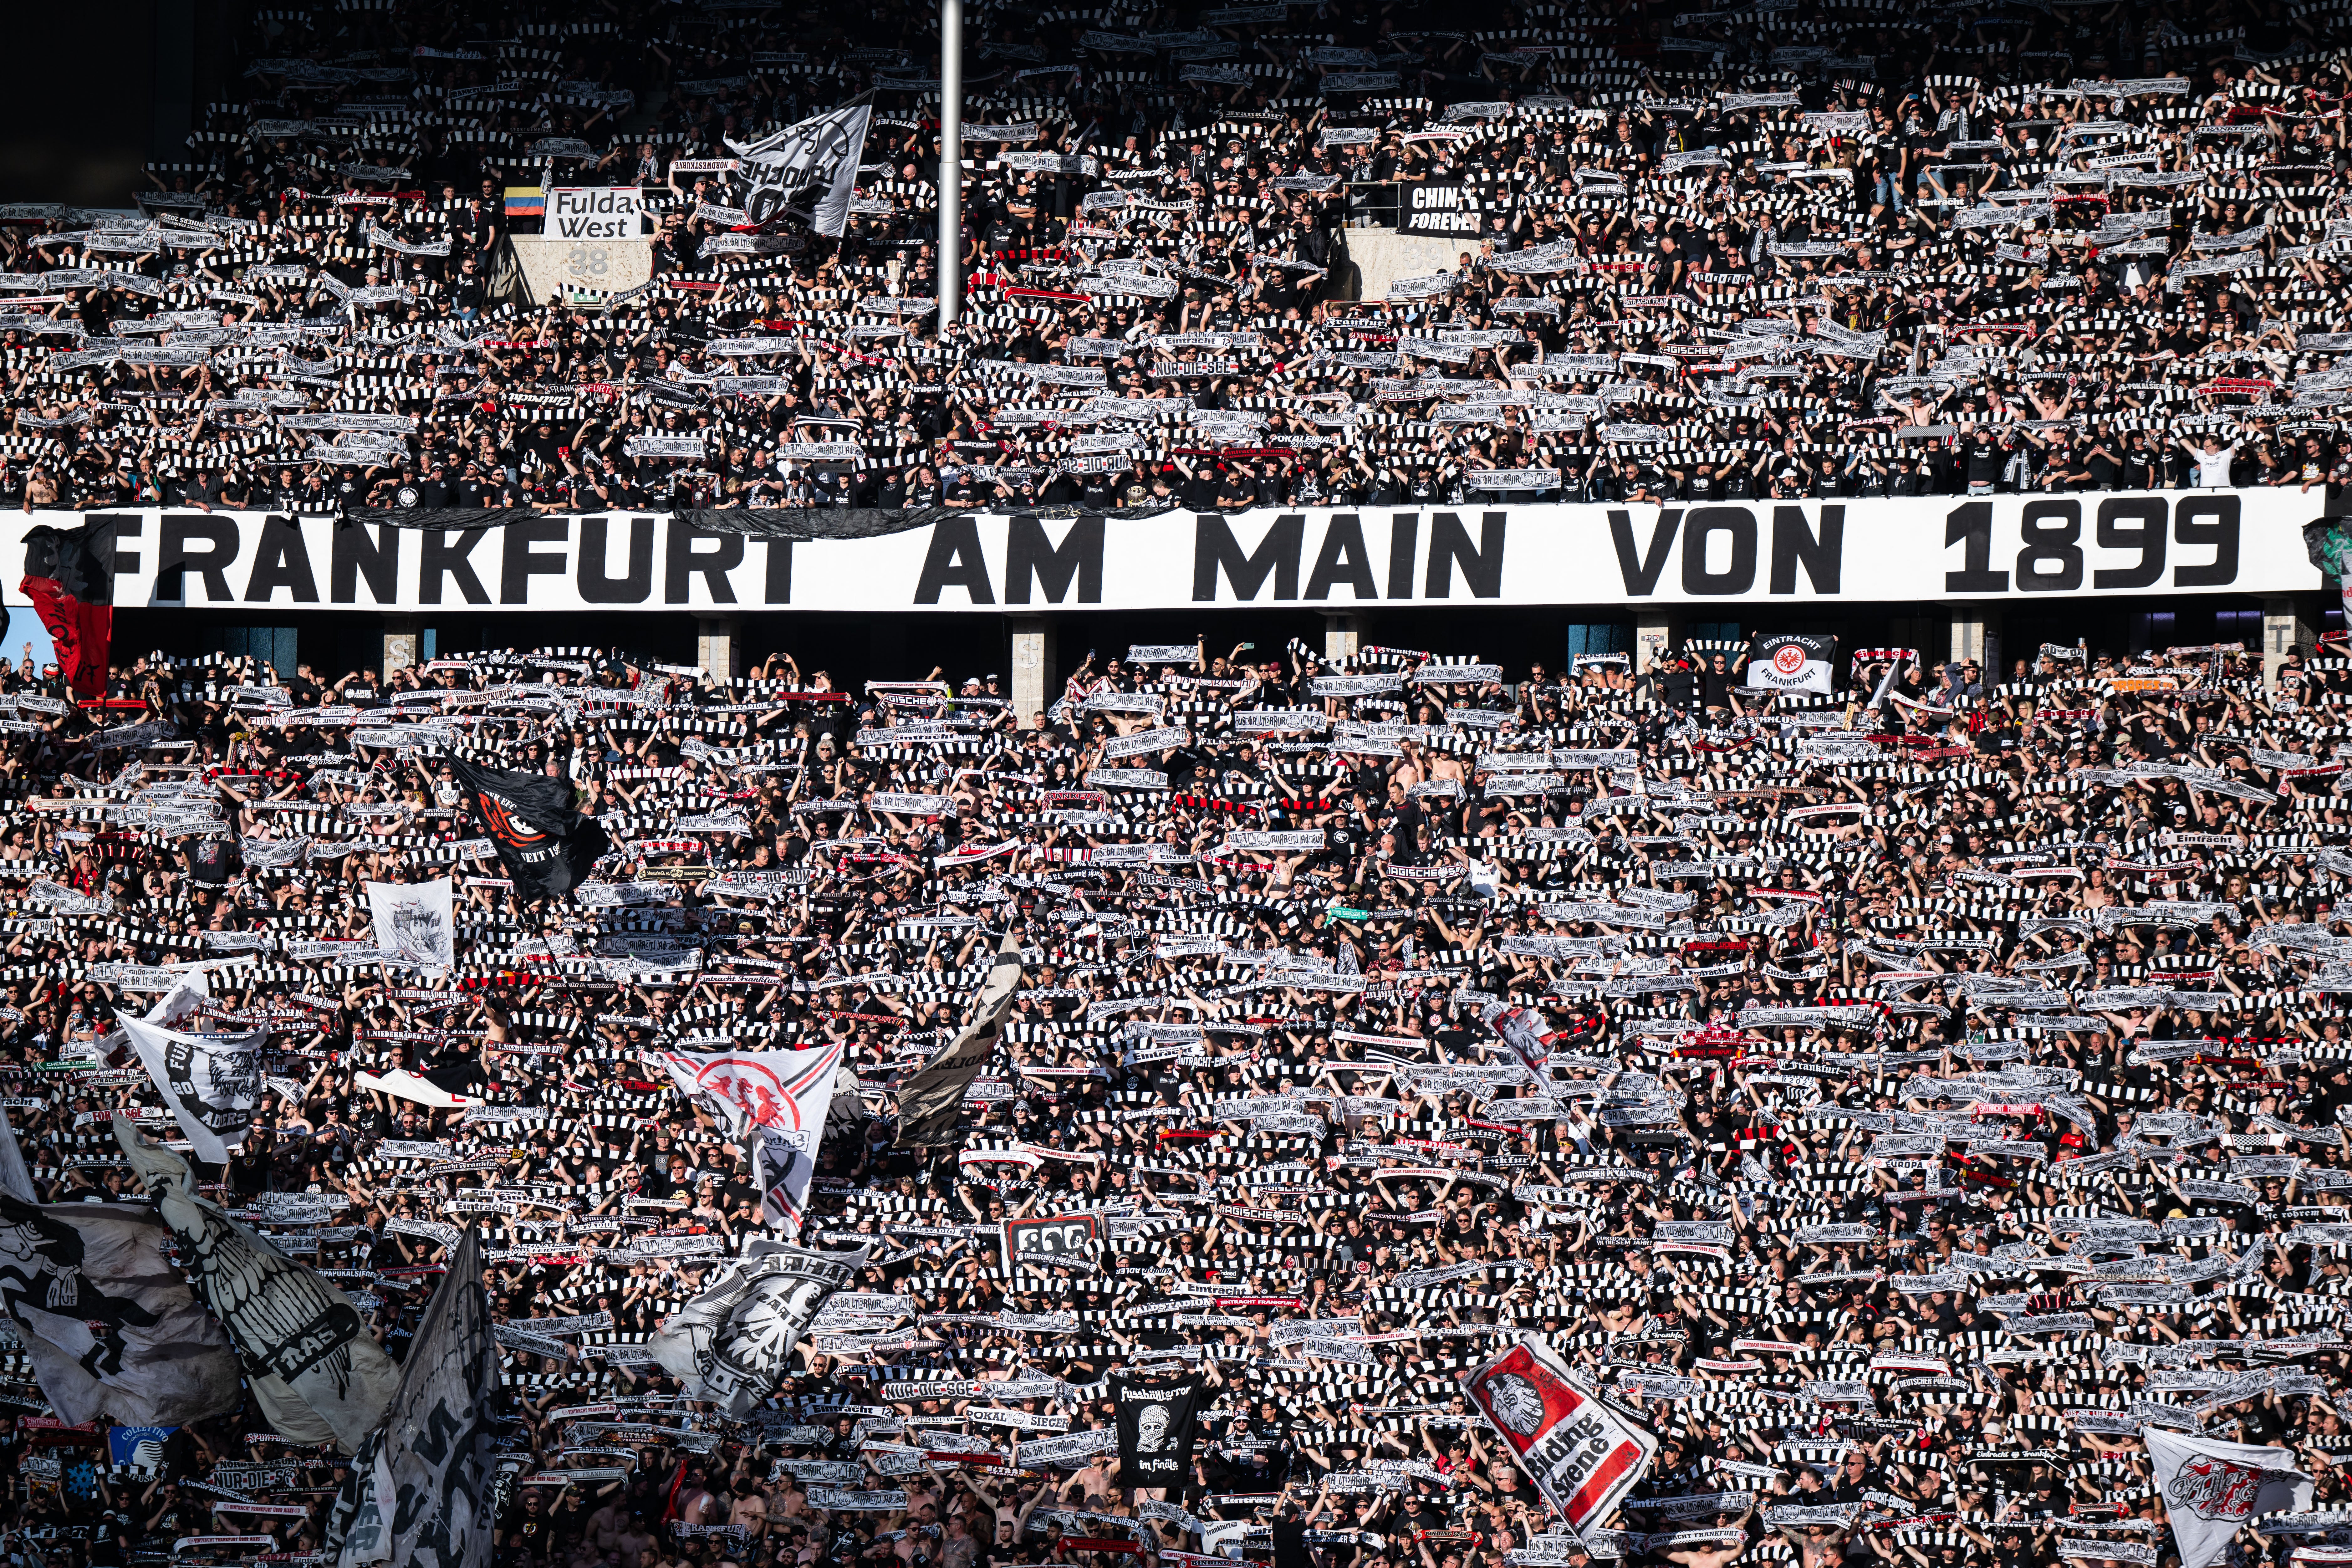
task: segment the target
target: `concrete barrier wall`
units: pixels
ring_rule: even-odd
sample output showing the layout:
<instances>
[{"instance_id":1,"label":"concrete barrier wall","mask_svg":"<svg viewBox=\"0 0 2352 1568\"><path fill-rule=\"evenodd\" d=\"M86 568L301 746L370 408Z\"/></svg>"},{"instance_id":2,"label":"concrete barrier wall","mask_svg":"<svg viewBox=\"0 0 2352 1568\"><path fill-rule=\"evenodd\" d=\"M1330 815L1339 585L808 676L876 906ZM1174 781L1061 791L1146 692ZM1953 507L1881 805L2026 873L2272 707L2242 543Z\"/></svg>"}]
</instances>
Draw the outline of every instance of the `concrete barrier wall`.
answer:
<instances>
[{"instance_id":1,"label":"concrete barrier wall","mask_svg":"<svg viewBox=\"0 0 2352 1568\"><path fill-rule=\"evenodd\" d=\"M651 248L646 238L607 239L573 239L542 235L512 237L513 254L520 271L523 291L531 306L542 305L556 292L578 289L616 293L646 283L651 276Z\"/></svg>"},{"instance_id":2,"label":"concrete barrier wall","mask_svg":"<svg viewBox=\"0 0 2352 1568\"><path fill-rule=\"evenodd\" d=\"M1348 258L1356 270L1355 289L1350 297L1369 300L1384 300L1393 279L1457 270L1459 256L1476 247L1457 238L1404 236L1387 228L1360 227L1340 230Z\"/></svg>"}]
</instances>

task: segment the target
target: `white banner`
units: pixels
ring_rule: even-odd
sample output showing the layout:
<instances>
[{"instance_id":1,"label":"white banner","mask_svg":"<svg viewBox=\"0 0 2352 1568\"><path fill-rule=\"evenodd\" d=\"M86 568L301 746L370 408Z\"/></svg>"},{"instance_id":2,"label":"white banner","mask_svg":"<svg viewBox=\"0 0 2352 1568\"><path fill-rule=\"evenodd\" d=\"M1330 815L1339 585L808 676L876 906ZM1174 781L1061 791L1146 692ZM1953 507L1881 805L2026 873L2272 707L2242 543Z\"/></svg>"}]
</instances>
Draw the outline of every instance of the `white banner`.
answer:
<instances>
[{"instance_id":1,"label":"white banner","mask_svg":"<svg viewBox=\"0 0 2352 1568\"><path fill-rule=\"evenodd\" d=\"M850 1252L818 1253L753 1237L741 1255L705 1290L667 1319L646 1342L656 1360L683 1384L688 1398L716 1403L725 1415L740 1420L774 1392L791 1369L791 1351L830 1296L848 1283L870 1253L867 1247Z\"/></svg>"},{"instance_id":2,"label":"white banner","mask_svg":"<svg viewBox=\"0 0 2352 1568\"><path fill-rule=\"evenodd\" d=\"M397 953L434 973L454 966L454 885L446 878L422 883L364 883L377 947L386 953Z\"/></svg>"},{"instance_id":3,"label":"white banner","mask_svg":"<svg viewBox=\"0 0 2352 1568\"><path fill-rule=\"evenodd\" d=\"M1099 515L1064 520L967 513L879 538L799 542L708 531L671 515L541 516L491 529L409 529L247 513L119 512L115 605L389 610L669 611L719 607L964 612L976 607L1150 609L1226 604L1670 605L2027 600L2042 595L2290 593L2321 586L2300 534L2319 506L2295 489L1679 506L1507 505L1404 510L1255 510L1225 516L1176 512L1108 528ZM0 583L20 577L26 529L79 526L82 513L31 512L0 531Z\"/></svg>"},{"instance_id":4,"label":"white banner","mask_svg":"<svg viewBox=\"0 0 2352 1568\"><path fill-rule=\"evenodd\" d=\"M125 1016L120 1020L142 1062L198 1160L225 1164L233 1150L242 1147L260 1096L263 1078L261 1049L269 1031L259 1029L234 1035L194 1035Z\"/></svg>"},{"instance_id":5,"label":"white banner","mask_svg":"<svg viewBox=\"0 0 2352 1568\"><path fill-rule=\"evenodd\" d=\"M355 1305L315 1271L290 1260L236 1222L214 1200L196 1193L194 1174L180 1156L145 1141L128 1119L117 1113L112 1129L134 1172L180 1243L181 1258L237 1351L260 1413L288 1442L336 1445L352 1455L378 1429L397 1386L400 1370L371 1335Z\"/></svg>"},{"instance_id":6,"label":"white banner","mask_svg":"<svg viewBox=\"0 0 2352 1568\"><path fill-rule=\"evenodd\" d=\"M657 1052L680 1092L692 1100L709 1097L730 1123L730 1131L739 1136L750 1125L822 1131L843 1047L836 1044L810 1049L721 1053Z\"/></svg>"},{"instance_id":7,"label":"white banner","mask_svg":"<svg viewBox=\"0 0 2352 1568\"><path fill-rule=\"evenodd\" d=\"M658 1054L678 1090L691 1100L716 1106L734 1136L747 1139L766 1224L799 1234L836 1081L843 1047L836 1044L805 1050L707 1054L671 1052Z\"/></svg>"},{"instance_id":8,"label":"white banner","mask_svg":"<svg viewBox=\"0 0 2352 1568\"><path fill-rule=\"evenodd\" d=\"M2205 1568L2221 1557L2241 1527L2261 1514L2312 1507L2314 1479L2294 1468L2294 1456L2285 1449L2248 1446L2181 1436L2151 1426L2142 1433L2184 1568Z\"/></svg>"},{"instance_id":9,"label":"white banner","mask_svg":"<svg viewBox=\"0 0 2352 1568\"><path fill-rule=\"evenodd\" d=\"M1464 1389L1470 1401L1505 1443L1511 1457L1572 1530L1584 1536L1606 1523L1622 1498L1645 1475L1658 1444L1650 1433L1619 1418L1595 1397L1545 1341L1529 1336L1467 1376Z\"/></svg>"},{"instance_id":10,"label":"white banner","mask_svg":"<svg viewBox=\"0 0 2352 1568\"><path fill-rule=\"evenodd\" d=\"M544 233L565 240L638 238L643 232L644 210L642 194L636 187L595 188L558 188L548 191L544 219Z\"/></svg>"}]
</instances>

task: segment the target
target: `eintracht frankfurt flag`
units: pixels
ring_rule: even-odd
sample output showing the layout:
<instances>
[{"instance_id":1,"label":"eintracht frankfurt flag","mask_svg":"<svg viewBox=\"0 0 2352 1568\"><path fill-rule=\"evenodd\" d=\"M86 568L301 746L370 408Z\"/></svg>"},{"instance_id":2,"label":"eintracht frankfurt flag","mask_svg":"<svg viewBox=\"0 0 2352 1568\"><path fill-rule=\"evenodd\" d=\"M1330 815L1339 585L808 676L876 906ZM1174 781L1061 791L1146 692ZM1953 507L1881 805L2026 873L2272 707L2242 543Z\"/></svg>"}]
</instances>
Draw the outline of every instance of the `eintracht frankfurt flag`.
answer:
<instances>
[{"instance_id":1,"label":"eintracht frankfurt flag","mask_svg":"<svg viewBox=\"0 0 2352 1568\"><path fill-rule=\"evenodd\" d=\"M1832 689L1832 667L1836 639L1832 636L1759 635L1751 641L1746 684L1785 690L1803 689L1828 694Z\"/></svg>"},{"instance_id":2,"label":"eintracht frankfurt flag","mask_svg":"<svg viewBox=\"0 0 2352 1568\"><path fill-rule=\"evenodd\" d=\"M759 222L779 208L805 217L815 233L838 238L849 216L860 159L872 116L870 103L822 112L750 145L727 142L744 165L745 204ZM765 192L776 193L767 200L757 199Z\"/></svg>"},{"instance_id":3,"label":"eintracht frankfurt flag","mask_svg":"<svg viewBox=\"0 0 2352 1568\"><path fill-rule=\"evenodd\" d=\"M2150 1426L2143 1433L2183 1568L2205 1568L2221 1558L2241 1525L2267 1513L2310 1509L2313 1503L2313 1479L2294 1468L2294 1456L2284 1449L2245 1446L2184 1436Z\"/></svg>"},{"instance_id":4,"label":"eintracht frankfurt flag","mask_svg":"<svg viewBox=\"0 0 2352 1568\"><path fill-rule=\"evenodd\" d=\"M732 1135L745 1140L752 1158L766 1223L796 1233L802 1222L840 1065L842 1046L835 1044L804 1050L716 1053L662 1052L656 1055L681 1092L725 1118Z\"/></svg>"}]
</instances>

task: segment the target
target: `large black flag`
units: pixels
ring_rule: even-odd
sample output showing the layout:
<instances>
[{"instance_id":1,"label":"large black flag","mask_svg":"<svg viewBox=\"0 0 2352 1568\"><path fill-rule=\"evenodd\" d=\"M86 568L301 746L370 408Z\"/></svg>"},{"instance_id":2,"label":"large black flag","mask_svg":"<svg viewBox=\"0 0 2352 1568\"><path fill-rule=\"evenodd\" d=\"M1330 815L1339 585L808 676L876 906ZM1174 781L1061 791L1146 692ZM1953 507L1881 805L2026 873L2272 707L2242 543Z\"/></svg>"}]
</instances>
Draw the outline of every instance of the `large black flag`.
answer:
<instances>
[{"instance_id":1,"label":"large black flag","mask_svg":"<svg viewBox=\"0 0 2352 1568\"><path fill-rule=\"evenodd\" d=\"M25 562L20 588L32 602L57 650L61 673L78 694L89 699L105 695L110 651L117 518L95 515L72 531L44 525L29 529L24 536Z\"/></svg>"},{"instance_id":2,"label":"large black flag","mask_svg":"<svg viewBox=\"0 0 2352 1568\"><path fill-rule=\"evenodd\" d=\"M1146 1379L1118 1372L1110 1376L1120 1461L1120 1482L1123 1486L1182 1488L1190 1480L1201 1381L1197 1378Z\"/></svg>"},{"instance_id":3,"label":"large black flag","mask_svg":"<svg viewBox=\"0 0 2352 1568\"><path fill-rule=\"evenodd\" d=\"M579 884L611 845L601 824L573 809L570 782L561 777L486 768L452 757L448 763L493 844L520 896L526 900L553 899Z\"/></svg>"},{"instance_id":4,"label":"large black flag","mask_svg":"<svg viewBox=\"0 0 2352 1568\"><path fill-rule=\"evenodd\" d=\"M469 1226L462 1235L403 1363L398 1388L380 1426L359 1455L331 1516L328 1539L341 1543L338 1563L343 1568L390 1561L405 1568L488 1568L493 1552L496 1402L500 1389L500 1360L493 1340L477 1235Z\"/></svg>"}]
</instances>

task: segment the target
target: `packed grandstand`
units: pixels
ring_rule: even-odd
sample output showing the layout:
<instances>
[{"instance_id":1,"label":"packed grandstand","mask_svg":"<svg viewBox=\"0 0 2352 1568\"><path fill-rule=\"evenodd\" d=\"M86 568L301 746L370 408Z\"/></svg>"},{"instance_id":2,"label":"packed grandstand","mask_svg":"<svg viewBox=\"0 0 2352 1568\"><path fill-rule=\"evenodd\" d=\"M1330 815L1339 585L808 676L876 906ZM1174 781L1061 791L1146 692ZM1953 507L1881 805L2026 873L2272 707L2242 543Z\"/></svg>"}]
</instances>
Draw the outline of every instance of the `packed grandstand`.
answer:
<instances>
[{"instance_id":1,"label":"packed grandstand","mask_svg":"<svg viewBox=\"0 0 2352 1568\"><path fill-rule=\"evenodd\" d=\"M1740 1562L2331 1562L2344 1503L2345 1041L2343 659L2290 658L2274 691L2242 652L2209 647L2124 667L2052 647L2012 682L1865 649L1826 697L1765 690L1696 669L1517 671L1387 647L1326 663L1298 646L1256 665L1150 647L1078 672L1040 723L1019 725L989 679L886 681L855 695L783 658L730 686L600 649L480 656L336 679L223 661L126 660L105 708L11 678L8 1117L23 1159L0 1142L17 1543L29 1561L369 1561L368 1488L508 1563L1223 1562L1228 1550L1345 1568ZM86 1232L154 1189L199 1299L167 1268L133 1295ZM281 1374L288 1295L343 1371ZM2241 1479L2217 1524L2179 1500L2214 1475ZM482 1280L470 1332L445 1301Z\"/></svg>"},{"instance_id":2,"label":"packed grandstand","mask_svg":"<svg viewBox=\"0 0 2352 1568\"><path fill-rule=\"evenodd\" d=\"M1937 12L1767 5L1708 13L1506 6L1489 17L1260 5L1194 12L978 10L966 33L961 320L937 325L938 25L926 6L805 26L779 6L604 7L587 18L524 21L520 10L337 7L250 12L241 76L129 213L0 207L11 439L0 499L43 508L165 502L258 507L1084 506L1913 495L1962 491L2342 483L2344 458L2329 411L2346 390L2343 24L2329 7L2216 4L2200 11ZM501 242L540 230L643 237L647 280L626 289L558 289L535 304ZM829 237L780 205L777 133L849 105L866 111ZM1365 294L1361 240L1396 227L1455 236L1443 264ZM600 191L617 217L559 221L551 204Z\"/></svg>"},{"instance_id":3,"label":"packed grandstand","mask_svg":"<svg viewBox=\"0 0 2352 1568\"><path fill-rule=\"evenodd\" d=\"M1 500L39 521L26 566L68 670L1 669L0 1551L34 1568L258 1563L447 1568L1582 1568L1868 1567L2198 1568L2352 1563L2349 934L2333 896L2351 875L2352 665L2331 647L2016 648L2006 669L1794 634L1668 660L1502 668L1467 649L1140 647L1080 664L1028 715L995 675L903 667L846 689L813 641L739 673L582 645L345 669L109 649L113 578L292 573L302 533L272 519L166 560L210 510L431 520L436 540L538 511L669 510L780 539L747 584L845 508L862 534L990 513L2289 487L2320 517L2346 481L2346 25L2333 5L1402 9L1355 5L974 12L966 40L961 314L939 325L937 25L924 7L836 16L752 3L548 12L356 5L245 13L236 87L124 212L0 206ZM2240 557L2236 498L2096 517L2158 588L2170 516L2178 586L2224 584ZM643 284L534 293L511 241L574 219L651 259ZM1430 522L1430 590L1504 574L1503 534ZM1815 587L1874 545L1787 508L1772 526ZM1200 520L1209 577L1286 570ZM1377 243L1440 238L1446 265L1374 278ZM723 585L687 531L667 571ZM398 564L387 529L337 588Z\"/></svg>"}]
</instances>

